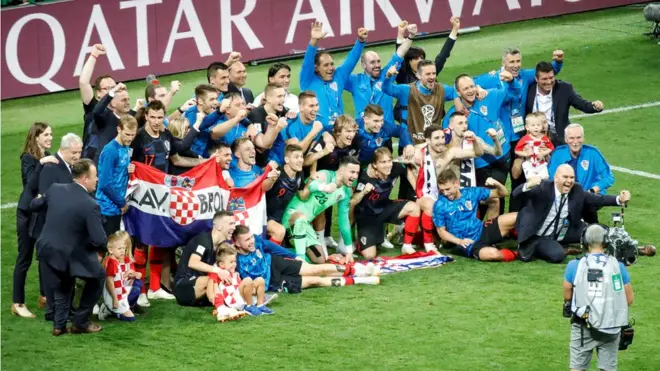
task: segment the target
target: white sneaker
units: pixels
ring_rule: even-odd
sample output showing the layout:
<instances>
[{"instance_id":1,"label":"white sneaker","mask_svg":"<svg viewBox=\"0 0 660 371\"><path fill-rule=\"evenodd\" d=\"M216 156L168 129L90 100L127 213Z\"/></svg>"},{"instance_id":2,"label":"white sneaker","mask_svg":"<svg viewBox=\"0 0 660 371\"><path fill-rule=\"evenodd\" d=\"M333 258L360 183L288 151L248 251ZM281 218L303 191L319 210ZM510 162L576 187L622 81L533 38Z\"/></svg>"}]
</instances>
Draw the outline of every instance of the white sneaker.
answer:
<instances>
[{"instance_id":1,"label":"white sneaker","mask_svg":"<svg viewBox=\"0 0 660 371\"><path fill-rule=\"evenodd\" d=\"M137 305L144 308L145 307L150 307L150 303L149 302L146 294L142 293L138 296Z\"/></svg>"},{"instance_id":2,"label":"white sneaker","mask_svg":"<svg viewBox=\"0 0 660 371\"><path fill-rule=\"evenodd\" d=\"M388 249L393 249L394 247L394 245L387 239L385 239L381 245L381 247Z\"/></svg>"},{"instance_id":3,"label":"white sneaker","mask_svg":"<svg viewBox=\"0 0 660 371\"><path fill-rule=\"evenodd\" d=\"M109 309L105 304L101 304L98 313L98 318L100 321L104 321L108 318L107 317L112 315L112 313Z\"/></svg>"},{"instance_id":4,"label":"white sneaker","mask_svg":"<svg viewBox=\"0 0 660 371\"><path fill-rule=\"evenodd\" d=\"M370 276L380 276L381 273L380 268L379 266L371 262L367 264L367 269L369 277Z\"/></svg>"},{"instance_id":5,"label":"white sneaker","mask_svg":"<svg viewBox=\"0 0 660 371\"><path fill-rule=\"evenodd\" d=\"M163 299L166 300L174 300L175 296L166 292L166 291L161 288L156 291L148 290L147 297L151 300Z\"/></svg>"},{"instance_id":6,"label":"white sneaker","mask_svg":"<svg viewBox=\"0 0 660 371\"><path fill-rule=\"evenodd\" d=\"M416 252L414 248L411 246L403 246L401 250L402 254L406 254L406 255L410 254L414 254Z\"/></svg>"},{"instance_id":7,"label":"white sneaker","mask_svg":"<svg viewBox=\"0 0 660 371\"><path fill-rule=\"evenodd\" d=\"M216 313L217 311L216 317L217 321L221 322L225 322L231 320L235 317L237 316L238 312L236 309L230 308L226 306L222 306L217 308Z\"/></svg>"},{"instance_id":8,"label":"white sneaker","mask_svg":"<svg viewBox=\"0 0 660 371\"><path fill-rule=\"evenodd\" d=\"M265 295L265 299L263 305L268 305L273 302L278 298L278 294L276 293L272 294L267 294Z\"/></svg>"},{"instance_id":9,"label":"white sneaker","mask_svg":"<svg viewBox=\"0 0 660 371\"><path fill-rule=\"evenodd\" d=\"M380 283L380 277L374 276L370 276L372 277L354 277L354 283L357 284L375 285L379 285Z\"/></svg>"},{"instance_id":10,"label":"white sneaker","mask_svg":"<svg viewBox=\"0 0 660 371\"><path fill-rule=\"evenodd\" d=\"M93 308L93 315L98 315L100 310L99 304L95 304Z\"/></svg>"},{"instance_id":11,"label":"white sneaker","mask_svg":"<svg viewBox=\"0 0 660 371\"><path fill-rule=\"evenodd\" d=\"M330 248L337 249L338 245L338 243L334 240L332 236L329 236L325 237L325 243L327 248Z\"/></svg>"},{"instance_id":12,"label":"white sneaker","mask_svg":"<svg viewBox=\"0 0 660 371\"><path fill-rule=\"evenodd\" d=\"M433 251L437 253L438 252L438 248L432 243L426 243L424 245L426 253L427 252L429 252Z\"/></svg>"}]
</instances>

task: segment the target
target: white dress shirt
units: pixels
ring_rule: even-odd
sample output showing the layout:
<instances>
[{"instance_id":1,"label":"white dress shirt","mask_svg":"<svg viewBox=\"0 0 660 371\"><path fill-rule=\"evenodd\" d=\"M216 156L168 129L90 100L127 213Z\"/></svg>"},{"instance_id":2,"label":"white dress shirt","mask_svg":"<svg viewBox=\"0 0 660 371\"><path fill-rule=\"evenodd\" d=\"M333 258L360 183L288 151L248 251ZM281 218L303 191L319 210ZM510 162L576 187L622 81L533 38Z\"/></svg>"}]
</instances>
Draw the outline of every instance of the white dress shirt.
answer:
<instances>
[{"instance_id":1,"label":"white dress shirt","mask_svg":"<svg viewBox=\"0 0 660 371\"><path fill-rule=\"evenodd\" d=\"M62 160L66 166L70 173L71 173L71 168L69 164L67 162L63 160L63 156L62 155L58 150L57 154Z\"/></svg>"},{"instance_id":2,"label":"white dress shirt","mask_svg":"<svg viewBox=\"0 0 660 371\"><path fill-rule=\"evenodd\" d=\"M568 194L564 195L565 200L562 206L562 195L559 190L555 187L553 187L555 193L555 197L553 201L553 204L541 227L536 234L539 236L552 236L554 229L554 221L561 204L561 207L558 224L557 225L559 230L563 225L564 221L568 219Z\"/></svg>"},{"instance_id":3,"label":"white dress shirt","mask_svg":"<svg viewBox=\"0 0 660 371\"><path fill-rule=\"evenodd\" d=\"M538 86L537 86L535 102L534 101L533 112L542 112L545 116L547 120L550 132L556 133L554 121L552 90L546 95L542 94Z\"/></svg>"}]
</instances>

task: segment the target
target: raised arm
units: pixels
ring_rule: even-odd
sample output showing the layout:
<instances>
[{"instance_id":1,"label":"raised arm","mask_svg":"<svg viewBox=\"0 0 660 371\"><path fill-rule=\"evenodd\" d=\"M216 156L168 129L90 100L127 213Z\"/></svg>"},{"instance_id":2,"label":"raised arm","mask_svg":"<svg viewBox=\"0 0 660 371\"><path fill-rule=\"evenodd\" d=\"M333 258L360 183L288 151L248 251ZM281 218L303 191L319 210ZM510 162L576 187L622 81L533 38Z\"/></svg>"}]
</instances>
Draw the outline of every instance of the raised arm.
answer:
<instances>
[{"instance_id":1,"label":"raised arm","mask_svg":"<svg viewBox=\"0 0 660 371\"><path fill-rule=\"evenodd\" d=\"M79 77L79 86L81 98L82 102L86 105L89 104L94 97L94 90L91 84L91 80L97 59L100 56L105 55L105 49L102 44L95 44L92 49L91 53L87 60L83 66L81 73Z\"/></svg>"},{"instance_id":2,"label":"raised arm","mask_svg":"<svg viewBox=\"0 0 660 371\"><path fill-rule=\"evenodd\" d=\"M436 68L436 76L440 74L444 67L446 62L450 56L451 52L453 48L458 35L458 31L460 27L460 19L457 17L451 17L450 22L452 25L452 29L449 36L445 41L441 50L434 60Z\"/></svg>"},{"instance_id":3,"label":"raised arm","mask_svg":"<svg viewBox=\"0 0 660 371\"><path fill-rule=\"evenodd\" d=\"M350 76L355 67L359 61L363 51L368 34L368 31L364 28L360 28L358 31L358 39L342 64L336 69L335 74L335 78L340 81L346 81Z\"/></svg>"},{"instance_id":4,"label":"raised arm","mask_svg":"<svg viewBox=\"0 0 660 371\"><path fill-rule=\"evenodd\" d=\"M323 23L319 22L313 22L310 36L310 40L305 53L300 73L300 90L306 90L312 82L315 77L315 57L316 55L318 42L326 36L327 32L323 31Z\"/></svg>"}]
</instances>

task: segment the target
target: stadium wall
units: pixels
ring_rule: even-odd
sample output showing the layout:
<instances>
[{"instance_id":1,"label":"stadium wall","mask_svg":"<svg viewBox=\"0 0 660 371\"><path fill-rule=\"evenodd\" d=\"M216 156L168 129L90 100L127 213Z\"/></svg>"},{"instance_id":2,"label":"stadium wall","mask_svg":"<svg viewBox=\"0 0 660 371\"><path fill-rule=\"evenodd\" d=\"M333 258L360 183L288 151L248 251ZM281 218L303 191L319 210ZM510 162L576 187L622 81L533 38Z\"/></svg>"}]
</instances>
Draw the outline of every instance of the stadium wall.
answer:
<instances>
[{"instance_id":1,"label":"stadium wall","mask_svg":"<svg viewBox=\"0 0 660 371\"><path fill-rule=\"evenodd\" d=\"M461 16L461 27L483 26L645 2L636 0L328 0L131 0L127 1L105 0L72 0L34 6L4 9L1 13L2 45L2 63L1 100L78 88L77 80L87 55L95 43L103 43L107 51L106 58L100 58L94 71L111 73L117 81L135 80L150 74L163 75L205 68L212 61L224 61L231 50L240 51L245 61L287 56L304 52L309 36L310 23L316 19L322 21L330 33L322 43L324 48L337 48L354 44L356 29L363 26L370 30L369 41L374 42L394 39L396 27L402 19L418 24L420 31L434 33L449 30L449 15Z\"/></svg>"}]
</instances>

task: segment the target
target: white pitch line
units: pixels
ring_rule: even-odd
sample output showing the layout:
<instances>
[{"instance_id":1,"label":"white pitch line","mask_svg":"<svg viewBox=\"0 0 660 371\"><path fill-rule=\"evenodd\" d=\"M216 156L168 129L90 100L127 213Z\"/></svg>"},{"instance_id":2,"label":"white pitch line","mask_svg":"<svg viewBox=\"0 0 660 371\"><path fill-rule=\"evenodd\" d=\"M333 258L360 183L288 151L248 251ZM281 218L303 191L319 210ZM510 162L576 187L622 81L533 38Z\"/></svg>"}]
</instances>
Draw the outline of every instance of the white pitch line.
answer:
<instances>
[{"instance_id":1,"label":"white pitch line","mask_svg":"<svg viewBox=\"0 0 660 371\"><path fill-rule=\"evenodd\" d=\"M629 169L610 165L611 169L616 171L633 175L635 175L652 179L660 180L660 175L646 172L642 171L634 170Z\"/></svg>"},{"instance_id":2,"label":"white pitch line","mask_svg":"<svg viewBox=\"0 0 660 371\"><path fill-rule=\"evenodd\" d=\"M589 117L608 114L623 112L637 109L655 107L660 105L660 101L656 101L638 105L625 106L616 108L603 110L602 112L591 114L581 114L570 116L570 119L576 119Z\"/></svg>"},{"instance_id":3,"label":"white pitch line","mask_svg":"<svg viewBox=\"0 0 660 371\"><path fill-rule=\"evenodd\" d=\"M15 208L18 204L14 202L12 203L8 203L1 206L0 207L2 209L4 209Z\"/></svg>"}]
</instances>

